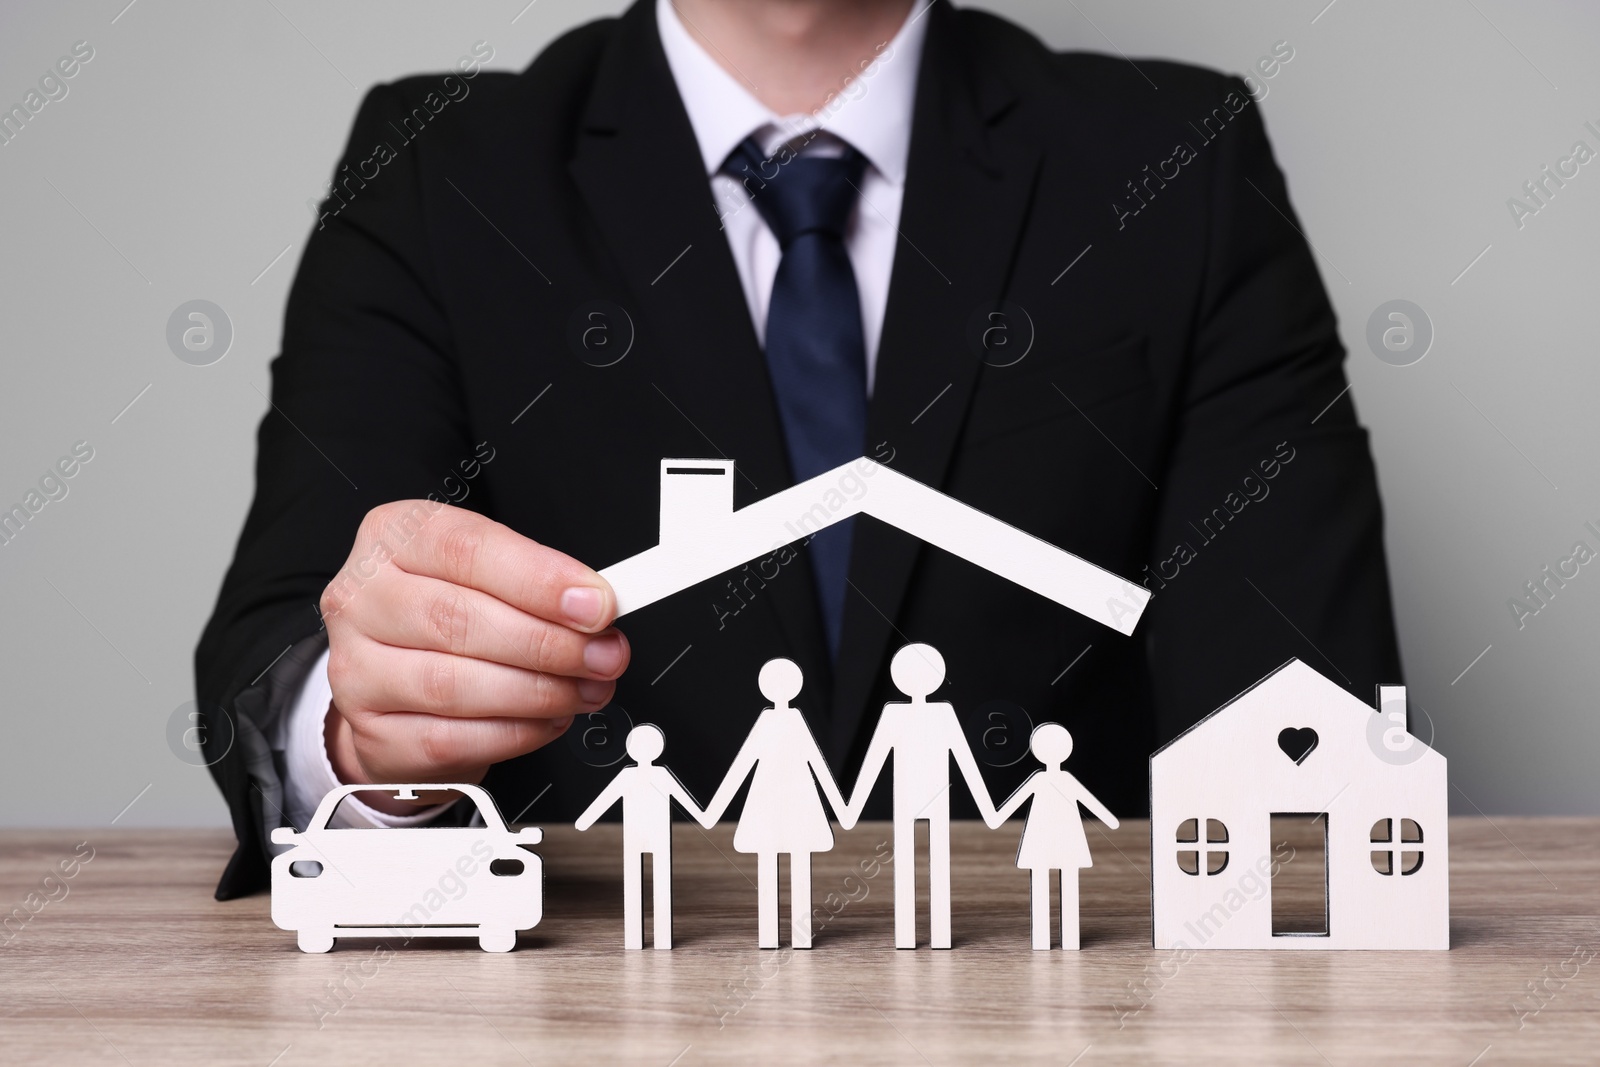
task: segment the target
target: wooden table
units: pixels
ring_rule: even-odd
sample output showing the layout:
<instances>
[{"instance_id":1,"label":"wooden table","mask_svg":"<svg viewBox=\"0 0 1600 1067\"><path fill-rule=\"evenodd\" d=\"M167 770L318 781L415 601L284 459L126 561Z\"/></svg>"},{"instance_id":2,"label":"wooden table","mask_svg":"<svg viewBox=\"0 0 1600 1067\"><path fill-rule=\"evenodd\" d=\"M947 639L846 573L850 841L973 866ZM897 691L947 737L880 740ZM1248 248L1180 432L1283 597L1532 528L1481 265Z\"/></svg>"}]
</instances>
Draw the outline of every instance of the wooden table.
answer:
<instances>
[{"instance_id":1,"label":"wooden table","mask_svg":"<svg viewBox=\"0 0 1600 1067\"><path fill-rule=\"evenodd\" d=\"M513 954L486 954L470 942L417 940L393 952L353 940L324 955L305 955L270 921L267 895L219 904L210 895L233 840L219 832L0 832L0 903L12 909L85 840L95 853L25 925L14 920L0 938L0 1063L217 1064L288 1067L314 1063L524 1064L607 1062L651 1065L808 1061L930 1064L1023 1061L1060 1064L1411 1064L1600 1064L1600 819L1460 819L1452 821L1452 951L1445 953L1200 952L1189 959L1150 949L1147 823L1089 831L1096 865L1084 873L1081 952L1029 950L1027 874L1012 866L1018 829L958 825L954 839L954 950L892 948L891 869L871 861L889 851L887 826L864 823L815 862L815 900L844 901L809 953L755 948L754 859L731 850L731 826L706 835L688 823L677 826L675 950L625 952L621 947L618 829L545 828L546 917Z\"/></svg>"}]
</instances>

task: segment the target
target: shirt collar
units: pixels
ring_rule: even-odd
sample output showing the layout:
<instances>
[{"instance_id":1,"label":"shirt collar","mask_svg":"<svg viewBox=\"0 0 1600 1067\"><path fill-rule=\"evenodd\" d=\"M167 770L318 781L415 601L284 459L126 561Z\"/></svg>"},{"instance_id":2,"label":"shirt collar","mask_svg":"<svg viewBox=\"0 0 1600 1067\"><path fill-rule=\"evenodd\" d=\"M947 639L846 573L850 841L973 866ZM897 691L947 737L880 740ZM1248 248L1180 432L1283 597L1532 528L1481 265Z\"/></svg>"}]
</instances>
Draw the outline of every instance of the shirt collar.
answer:
<instances>
[{"instance_id":1,"label":"shirt collar","mask_svg":"<svg viewBox=\"0 0 1600 1067\"><path fill-rule=\"evenodd\" d=\"M747 137L768 128L761 144L769 151L809 130L820 129L841 138L857 149L886 180L900 185L905 178L917 74L926 31L925 15L932 0L916 0L907 21L866 69L814 113L779 117L727 71L692 37L670 0L656 0L657 23L663 49L698 143L708 177L716 174L734 148Z\"/></svg>"}]
</instances>

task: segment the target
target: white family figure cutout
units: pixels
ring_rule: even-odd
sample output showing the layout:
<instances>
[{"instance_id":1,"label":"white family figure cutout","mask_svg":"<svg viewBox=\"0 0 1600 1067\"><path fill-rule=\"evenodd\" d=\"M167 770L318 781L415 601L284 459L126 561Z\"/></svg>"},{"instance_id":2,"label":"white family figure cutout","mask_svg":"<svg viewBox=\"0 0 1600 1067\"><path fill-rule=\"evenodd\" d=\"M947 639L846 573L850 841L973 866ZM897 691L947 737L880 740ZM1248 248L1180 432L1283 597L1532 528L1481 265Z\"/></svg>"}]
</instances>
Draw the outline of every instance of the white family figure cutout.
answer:
<instances>
[{"instance_id":1,"label":"white family figure cutout","mask_svg":"<svg viewBox=\"0 0 1600 1067\"><path fill-rule=\"evenodd\" d=\"M891 680L911 701L886 703L866 754L843 826L851 829L891 753L894 757L893 788L895 939L896 948L916 948L915 825L919 820L929 823L929 896L931 948L951 948L949 759L953 755L985 821L997 826L992 800L951 704L926 700L945 680L945 663L937 650L923 643L903 647L891 661Z\"/></svg>"},{"instance_id":2,"label":"white family figure cutout","mask_svg":"<svg viewBox=\"0 0 1600 1067\"><path fill-rule=\"evenodd\" d=\"M733 840L735 850L758 855L758 943L760 948L777 948L779 920L778 856L789 856L790 882L791 947L806 950L812 946L811 853L832 850L835 841L817 786L847 830L854 822L803 714L789 703L800 691L804 680L799 666L788 659L775 659L764 665L757 679L761 694L773 704L761 712L700 821L708 830L718 821L745 780L753 776Z\"/></svg>"},{"instance_id":3,"label":"white family figure cutout","mask_svg":"<svg viewBox=\"0 0 1600 1067\"><path fill-rule=\"evenodd\" d=\"M668 769L653 762L664 750L664 736L659 728L649 723L632 727L626 739L626 752L637 764L623 768L574 824L579 831L587 830L605 812L620 801L623 807L624 897L625 949L643 949L642 863L644 855L650 855L653 898L653 948L663 950L672 948L672 879L671 802L674 798L698 821L704 822L704 815L689 792Z\"/></svg>"},{"instance_id":4,"label":"white family figure cutout","mask_svg":"<svg viewBox=\"0 0 1600 1067\"><path fill-rule=\"evenodd\" d=\"M1051 871L1060 871L1061 946L1065 950L1079 949L1078 870L1093 865L1078 806L1080 802L1114 830L1119 824L1115 816L1062 766L1074 748L1069 730L1057 723L1045 723L1034 729L1029 750L1045 767L1029 776L986 822L995 829L1031 799L1018 850L1017 867L1031 871L1032 947L1037 951L1051 948Z\"/></svg>"}]
</instances>

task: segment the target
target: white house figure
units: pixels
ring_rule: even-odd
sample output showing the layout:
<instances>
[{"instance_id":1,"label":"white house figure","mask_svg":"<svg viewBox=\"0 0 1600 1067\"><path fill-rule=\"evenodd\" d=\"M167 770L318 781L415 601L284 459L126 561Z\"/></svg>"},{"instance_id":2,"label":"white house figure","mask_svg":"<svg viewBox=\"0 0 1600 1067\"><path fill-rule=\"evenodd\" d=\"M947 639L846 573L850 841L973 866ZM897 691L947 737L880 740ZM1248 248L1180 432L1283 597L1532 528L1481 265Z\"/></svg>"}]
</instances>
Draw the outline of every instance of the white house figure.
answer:
<instances>
[{"instance_id":1,"label":"white house figure","mask_svg":"<svg viewBox=\"0 0 1600 1067\"><path fill-rule=\"evenodd\" d=\"M1151 758L1153 945L1159 949L1449 949L1447 759L1406 731L1404 686L1379 686L1377 711L1295 658L1161 748ZM1300 815L1322 830L1325 885L1320 930L1274 931L1273 890L1286 856L1274 851L1273 815ZM1316 862L1316 856L1295 854L1293 863Z\"/></svg>"},{"instance_id":2,"label":"white house figure","mask_svg":"<svg viewBox=\"0 0 1600 1067\"><path fill-rule=\"evenodd\" d=\"M734 462L730 460L662 459L659 545L600 571L615 591L621 616L755 559L856 514L867 514L1130 636L1151 596L1150 591L872 460L863 456L740 509L733 509Z\"/></svg>"}]
</instances>

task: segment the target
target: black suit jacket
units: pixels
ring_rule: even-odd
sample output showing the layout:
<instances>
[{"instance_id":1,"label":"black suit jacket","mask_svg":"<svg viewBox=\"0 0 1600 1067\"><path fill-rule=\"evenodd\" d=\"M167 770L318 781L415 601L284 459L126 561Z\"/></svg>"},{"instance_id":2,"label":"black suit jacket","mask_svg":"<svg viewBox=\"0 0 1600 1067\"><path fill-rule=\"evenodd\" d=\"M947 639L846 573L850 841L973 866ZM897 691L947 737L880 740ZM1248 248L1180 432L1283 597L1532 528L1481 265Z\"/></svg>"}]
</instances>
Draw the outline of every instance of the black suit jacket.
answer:
<instances>
[{"instance_id":1,"label":"black suit jacket","mask_svg":"<svg viewBox=\"0 0 1600 1067\"><path fill-rule=\"evenodd\" d=\"M1373 464L1346 388L1335 321L1254 105L1240 81L1178 64L1051 52L1016 25L941 2L932 10L919 74L902 217L869 417L869 450L904 472L1156 592L1131 639L865 517L858 523L840 659L830 668L804 553L712 580L622 619L634 656L614 704L666 730L664 760L699 797L709 797L764 702L755 685L760 664L782 654L805 669L800 705L848 791L882 703L895 698L887 661L907 641L935 644L950 668L945 689L989 755L1026 746L1025 725L992 715L1000 701L1073 730L1072 770L1118 813L1144 814L1150 750L1294 655L1363 696L1399 676ZM519 75L408 79L370 92L291 292L269 410L260 427L256 498L197 657L198 693L237 721L239 740L213 768L232 808L240 846L218 895L250 891L265 882L262 825L275 823L278 765L261 740L320 638L315 605L369 507L404 497L452 498L600 568L656 543L659 459L721 455L738 461L737 507L791 485L774 397L690 126L661 51L650 0L570 32ZM507 815L541 823L573 818L614 774L563 742L494 768L486 782ZM1002 798L1034 762L988 767L991 789ZM957 788L955 814L974 810Z\"/></svg>"}]
</instances>

